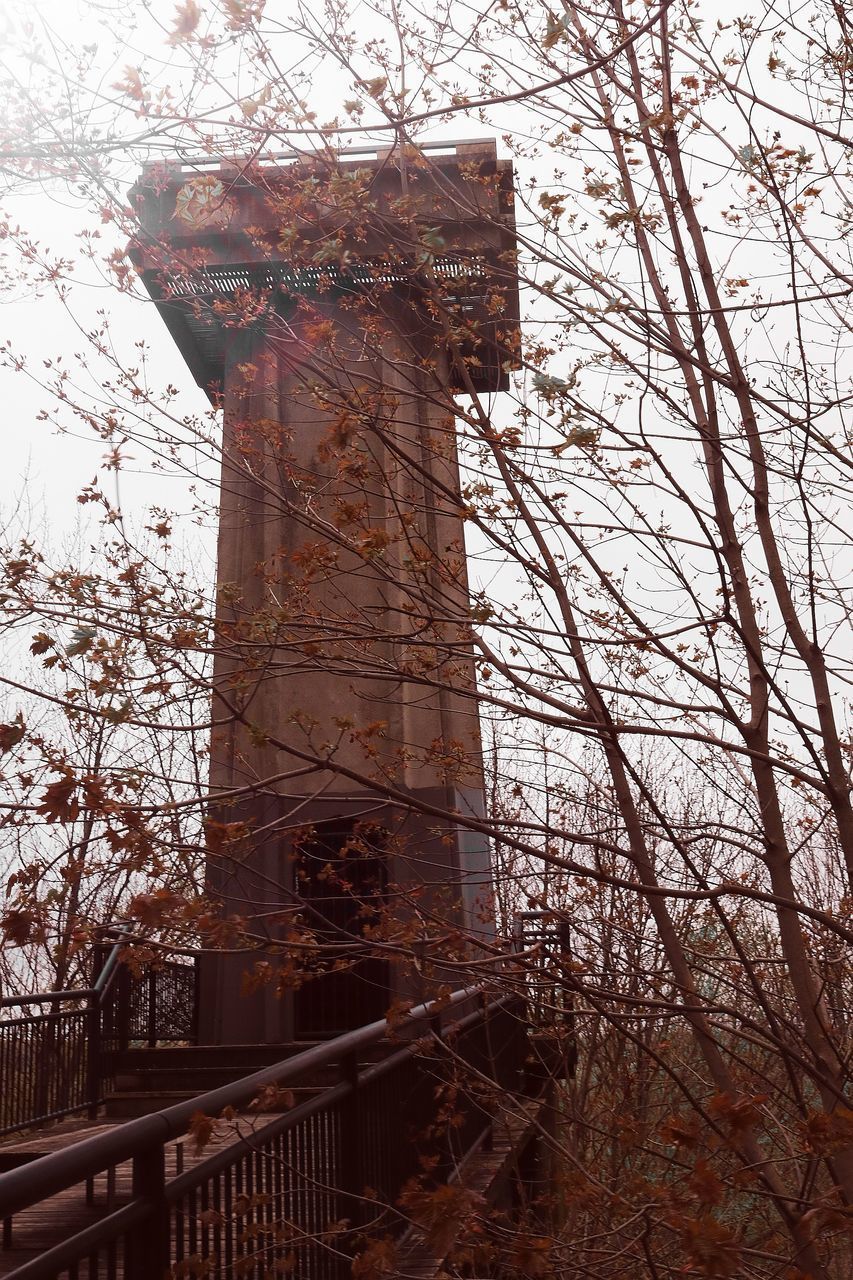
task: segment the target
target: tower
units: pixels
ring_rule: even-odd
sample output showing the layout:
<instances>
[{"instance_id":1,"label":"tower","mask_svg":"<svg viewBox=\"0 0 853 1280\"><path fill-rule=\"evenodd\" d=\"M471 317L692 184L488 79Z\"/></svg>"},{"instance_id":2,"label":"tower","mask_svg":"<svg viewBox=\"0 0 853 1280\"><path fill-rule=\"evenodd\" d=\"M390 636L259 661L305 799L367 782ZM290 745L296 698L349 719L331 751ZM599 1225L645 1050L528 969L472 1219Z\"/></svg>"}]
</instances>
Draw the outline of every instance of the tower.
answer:
<instances>
[{"instance_id":1,"label":"tower","mask_svg":"<svg viewBox=\"0 0 853 1280\"><path fill-rule=\"evenodd\" d=\"M489 847L476 822L484 816L484 790L453 397L504 389L518 340L512 171L489 141L444 145L439 152L402 150L198 165L149 166L135 190L141 230L132 250L135 265L192 372L223 415L207 867L207 891L259 941L254 980L245 953L208 956L202 979L202 1038L213 1043L320 1038L382 1016L392 1000L414 994L412 969L398 961L439 930L475 940L489 935ZM299 955L322 956L325 973L304 984Z\"/></svg>"}]
</instances>

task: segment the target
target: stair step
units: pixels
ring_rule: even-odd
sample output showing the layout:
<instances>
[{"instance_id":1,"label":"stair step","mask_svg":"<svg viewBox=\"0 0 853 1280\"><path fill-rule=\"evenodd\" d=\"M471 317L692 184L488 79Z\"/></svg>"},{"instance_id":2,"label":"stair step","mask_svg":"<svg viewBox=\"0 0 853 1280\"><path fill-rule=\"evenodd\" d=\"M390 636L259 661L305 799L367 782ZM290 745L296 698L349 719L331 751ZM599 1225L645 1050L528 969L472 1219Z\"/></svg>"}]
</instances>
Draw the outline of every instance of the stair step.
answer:
<instances>
[{"instance_id":1,"label":"stair step","mask_svg":"<svg viewBox=\"0 0 853 1280\"><path fill-rule=\"evenodd\" d=\"M152 1093L145 1091L130 1091L108 1094L104 1100L104 1114L107 1121L131 1119L150 1114L185 1101L196 1095L192 1092L182 1092L176 1091Z\"/></svg>"},{"instance_id":2,"label":"stair step","mask_svg":"<svg viewBox=\"0 0 853 1280\"><path fill-rule=\"evenodd\" d=\"M310 1042L306 1041L277 1044L160 1046L154 1048L142 1047L114 1051L115 1061L131 1070L153 1064L155 1058L158 1066L210 1065L258 1069L290 1058L326 1042ZM381 1042L359 1050L359 1058L365 1061L377 1061L399 1047L399 1043Z\"/></svg>"},{"instance_id":3,"label":"stair step","mask_svg":"<svg viewBox=\"0 0 853 1280\"><path fill-rule=\"evenodd\" d=\"M313 1046L309 1043L292 1042L278 1045L233 1045L213 1046L209 1045L144 1048L133 1048L115 1052L116 1069L139 1070L156 1064L158 1068L200 1066L233 1067L242 1072L247 1073L289 1058Z\"/></svg>"},{"instance_id":4,"label":"stair step","mask_svg":"<svg viewBox=\"0 0 853 1280\"><path fill-rule=\"evenodd\" d=\"M198 1091L160 1090L126 1090L108 1094L104 1100L104 1113L107 1121L131 1119L150 1114L192 1099L198 1096ZM294 1106L316 1095L317 1089L307 1087L292 1089Z\"/></svg>"},{"instance_id":5,"label":"stair step","mask_svg":"<svg viewBox=\"0 0 853 1280\"><path fill-rule=\"evenodd\" d=\"M146 1091L151 1092L164 1092L177 1091L191 1093L202 1093L237 1081L254 1072L258 1067L216 1066L161 1067L153 1065L144 1069L125 1069L123 1065L116 1070L114 1078L114 1092ZM340 1073L334 1064L329 1067L316 1069L310 1073L310 1085L317 1087L325 1087L339 1083ZM304 1078L296 1078L295 1085L304 1086L308 1081Z\"/></svg>"},{"instance_id":6,"label":"stair step","mask_svg":"<svg viewBox=\"0 0 853 1280\"><path fill-rule=\"evenodd\" d=\"M276 1045L184 1046L128 1049L113 1055L114 1089L105 1099L105 1113L108 1120L135 1118L193 1098L236 1081L259 1070L287 1061L312 1046L299 1042ZM332 1062L301 1074L283 1086L293 1090L298 1099L313 1095L317 1090L335 1085L340 1081L339 1064ZM392 1044L373 1045L359 1057L365 1065L380 1059L395 1048Z\"/></svg>"}]
</instances>

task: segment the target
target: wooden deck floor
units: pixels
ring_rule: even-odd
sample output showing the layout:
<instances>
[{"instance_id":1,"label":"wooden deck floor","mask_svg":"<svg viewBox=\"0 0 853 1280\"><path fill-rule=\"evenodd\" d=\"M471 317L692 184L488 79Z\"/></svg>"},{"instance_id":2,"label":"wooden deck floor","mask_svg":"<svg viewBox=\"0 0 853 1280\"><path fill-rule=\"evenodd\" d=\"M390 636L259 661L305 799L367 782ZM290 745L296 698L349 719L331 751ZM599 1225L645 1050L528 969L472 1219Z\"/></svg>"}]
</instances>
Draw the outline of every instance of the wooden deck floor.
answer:
<instances>
[{"instance_id":1,"label":"wooden deck floor","mask_svg":"<svg viewBox=\"0 0 853 1280\"><path fill-rule=\"evenodd\" d=\"M512 1176L515 1159L540 1111L540 1104L532 1100L496 1116L491 1146L479 1148L469 1156L460 1172L459 1181L471 1195L482 1199L484 1207L490 1205L496 1197L502 1193L506 1179ZM434 1280L445 1273L444 1266L449 1248L439 1246L418 1228L412 1228L403 1243L397 1261L397 1276L410 1280Z\"/></svg>"},{"instance_id":2,"label":"wooden deck floor","mask_svg":"<svg viewBox=\"0 0 853 1280\"><path fill-rule=\"evenodd\" d=\"M130 1202L132 1187L132 1165L127 1162L96 1176L91 1185L80 1184L17 1214L3 1224L3 1238L0 1250L0 1278L9 1276L19 1267L96 1222L113 1209ZM0 1145L0 1167L9 1168L9 1159L47 1154L64 1149L74 1143L120 1127L123 1122L89 1123L79 1121L62 1122L20 1140L8 1139ZM243 1134L250 1136L253 1130L274 1120L276 1114L262 1113L219 1124L210 1142L199 1153L192 1139L182 1138L169 1143L166 1148L166 1179L170 1179L216 1152L219 1148L233 1144ZM80 1265L80 1277L88 1276L86 1262Z\"/></svg>"},{"instance_id":3,"label":"wooden deck floor","mask_svg":"<svg viewBox=\"0 0 853 1280\"><path fill-rule=\"evenodd\" d=\"M71 1237L131 1199L132 1168L129 1161L97 1176L90 1187L80 1184L17 1214L11 1222L5 1224L3 1247L0 1251L0 1280L13 1274L17 1268ZM539 1103L531 1102L496 1117L492 1145L474 1151L460 1171L463 1185L488 1205L507 1177L511 1177L511 1165L539 1111ZM266 1113L242 1117L218 1125L210 1142L198 1153L192 1139L181 1138L166 1145L166 1176L167 1180L244 1136L250 1137L253 1131L276 1118L274 1114ZM90 1124L66 1121L22 1140L0 1143L0 1158L44 1154L66 1148L73 1143L119 1127L122 1121ZM402 1244L398 1261L399 1275L415 1280L436 1280L447 1252L415 1227ZM84 1261L80 1265L78 1277L95 1279L104 1272ZM120 1277L123 1271L119 1265L115 1273Z\"/></svg>"}]
</instances>

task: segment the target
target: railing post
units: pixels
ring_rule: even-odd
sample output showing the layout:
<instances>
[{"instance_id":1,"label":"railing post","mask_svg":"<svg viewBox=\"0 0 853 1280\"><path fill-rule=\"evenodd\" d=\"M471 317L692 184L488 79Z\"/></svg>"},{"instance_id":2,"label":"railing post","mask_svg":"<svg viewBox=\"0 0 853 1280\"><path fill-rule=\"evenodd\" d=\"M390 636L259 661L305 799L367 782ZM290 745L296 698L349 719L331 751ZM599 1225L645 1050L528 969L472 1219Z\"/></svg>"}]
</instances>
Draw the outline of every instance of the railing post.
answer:
<instances>
[{"instance_id":1,"label":"railing post","mask_svg":"<svg viewBox=\"0 0 853 1280\"><path fill-rule=\"evenodd\" d=\"M352 1228L358 1227L363 1216L361 1199L364 1190L361 1146L362 1118L360 1114L361 1099L358 1086L358 1062L355 1053L348 1053L341 1059L340 1068L342 1079L351 1085L351 1093L342 1101L340 1139L340 1189L346 1198L342 1216L349 1218Z\"/></svg>"},{"instance_id":2,"label":"railing post","mask_svg":"<svg viewBox=\"0 0 853 1280\"><path fill-rule=\"evenodd\" d=\"M144 1200L151 1210L150 1215L127 1238L124 1274L125 1280L164 1280L170 1266L170 1228L169 1207L165 1197L165 1147L163 1143L158 1144L136 1155L133 1160L132 1184L134 1200Z\"/></svg>"},{"instance_id":3,"label":"railing post","mask_svg":"<svg viewBox=\"0 0 853 1280\"><path fill-rule=\"evenodd\" d=\"M576 1069L578 1053L574 994L568 988L568 976L572 960L571 939L571 929L568 922L564 921L558 924L558 934L560 950L562 989L562 1021L567 1033L563 1052L566 1078L574 1078Z\"/></svg>"},{"instance_id":4,"label":"railing post","mask_svg":"<svg viewBox=\"0 0 853 1280\"><path fill-rule=\"evenodd\" d=\"M147 1043L149 1048L155 1048L157 1043L157 974L155 969L149 964L147 975L148 998L147 1003Z\"/></svg>"},{"instance_id":5,"label":"railing post","mask_svg":"<svg viewBox=\"0 0 853 1280\"><path fill-rule=\"evenodd\" d=\"M115 1010L116 1024L116 1048L120 1051L125 1051L129 1048L130 1038L130 1026L132 1011L132 975L127 964L122 963L116 980Z\"/></svg>"},{"instance_id":6,"label":"railing post","mask_svg":"<svg viewBox=\"0 0 853 1280\"><path fill-rule=\"evenodd\" d=\"M193 961L193 1002L190 1031L190 1042L197 1045L199 1038L199 1026L201 995L201 971L200 956L196 955Z\"/></svg>"},{"instance_id":7,"label":"railing post","mask_svg":"<svg viewBox=\"0 0 853 1280\"><path fill-rule=\"evenodd\" d=\"M87 1115L89 1119L96 1119L100 1098L100 1086L102 1075L102 1059L101 1006L98 994L94 991L88 998L87 1021L86 1085Z\"/></svg>"},{"instance_id":8,"label":"railing post","mask_svg":"<svg viewBox=\"0 0 853 1280\"><path fill-rule=\"evenodd\" d=\"M492 1015L487 997L484 991L483 996L482 1027L485 1062L482 1064L482 1068L490 1079L494 1080L496 1086L500 1087L504 1086L502 1066L495 1051L492 1021ZM490 1106L487 1112L487 1125L482 1144L483 1151L490 1152L494 1149L494 1128L495 1106ZM501 1049L505 1052L506 1045L502 1045Z\"/></svg>"},{"instance_id":9,"label":"railing post","mask_svg":"<svg viewBox=\"0 0 853 1280\"><path fill-rule=\"evenodd\" d=\"M94 987L104 967L110 949L109 944L102 941L95 941L93 948L92 968L90 976L90 985Z\"/></svg>"},{"instance_id":10,"label":"railing post","mask_svg":"<svg viewBox=\"0 0 853 1280\"><path fill-rule=\"evenodd\" d=\"M49 1101L50 1083L56 1059L55 1024L54 1009L59 1006L50 1005L47 1016L40 1019L33 1018L31 1023L33 1040L36 1046L35 1073L33 1088L33 1095L35 1117L41 1118L47 1115L50 1109Z\"/></svg>"}]
</instances>

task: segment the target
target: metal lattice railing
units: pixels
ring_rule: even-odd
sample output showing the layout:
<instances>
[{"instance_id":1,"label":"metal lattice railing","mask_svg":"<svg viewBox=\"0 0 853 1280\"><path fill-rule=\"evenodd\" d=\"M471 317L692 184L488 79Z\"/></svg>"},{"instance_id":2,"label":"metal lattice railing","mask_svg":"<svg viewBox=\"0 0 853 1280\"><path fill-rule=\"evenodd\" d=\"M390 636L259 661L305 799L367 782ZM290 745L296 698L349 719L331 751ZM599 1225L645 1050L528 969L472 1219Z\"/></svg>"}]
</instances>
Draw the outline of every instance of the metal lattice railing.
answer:
<instances>
[{"instance_id":1,"label":"metal lattice railing","mask_svg":"<svg viewBox=\"0 0 853 1280\"><path fill-rule=\"evenodd\" d=\"M335 264L293 266L283 263L209 265L193 271L163 275L166 294L171 297L230 297L239 291L280 289L296 294L326 286L359 287L405 283L417 275L417 265L400 259L372 259L359 263L355 263L344 269ZM489 278L487 265L483 256L471 255L467 257L439 254L434 256L432 266L436 278L442 282L480 283Z\"/></svg>"},{"instance_id":2,"label":"metal lattice railing","mask_svg":"<svg viewBox=\"0 0 853 1280\"><path fill-rule=\"evenodd\" d=\"M150 958L142 963L134 963L132 952L127 963L121 964L102 1003L101 1032L104 1050L124 1050L134 1042L153 1047L158 1043L195 1042L197 1029L198 1001L198 956L192 956L179 960L165 960L159 957ZM106 944L101 944L100 954L96 956L96 970L108 953Z\"/></svg>"},{"instance_id":3,"label":"metal lattice railing","mask_svg":"<svg viewBox=\"0 0 853 1280\"><path fill-rule=\"evenodd\" d=\"M152 960L133 966L121 962L123 953L135 944L127 925L114 929L110 940L96 946L93 986L83 989L36 993L0 999L0 1135L19 1132L84 1110L93 1115L111 1084L112 1051L125 1049L134 1041L152 1046L160 1042L194 1041L197 1011L197 965L195 956L183 962Z\"/></svg>"},{"instance_id":4,"label":"metal lattice railing","mask_svg":"<svg viewBox=\"0 0 853 1280\"><path fill-rule=\"evenodd\" d=\"M515 920L515 946L525 957L525 989L530 1017L536 1028L541 1068L544 1074L563 1074L573 1077L577 1060L576 1007L574 985L572 978L572 944L570 923L558 912L529 911L519 913Z\"/></svg>"},{"instance_id":5,"label":"metal lattice railing","mask_svg":"<svg viewBox=\"0 0 853 1280\"><path fill-rule=\"evenodd\" d=\"M93 1094L93 1063L92 1040L97 1014L96 996L88 992L65 992L32 996L20 1001L4 1000L0 1025L0 1134L10 1133L89 1108Z\"/></svg>"}]
</instances>

